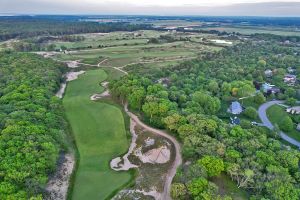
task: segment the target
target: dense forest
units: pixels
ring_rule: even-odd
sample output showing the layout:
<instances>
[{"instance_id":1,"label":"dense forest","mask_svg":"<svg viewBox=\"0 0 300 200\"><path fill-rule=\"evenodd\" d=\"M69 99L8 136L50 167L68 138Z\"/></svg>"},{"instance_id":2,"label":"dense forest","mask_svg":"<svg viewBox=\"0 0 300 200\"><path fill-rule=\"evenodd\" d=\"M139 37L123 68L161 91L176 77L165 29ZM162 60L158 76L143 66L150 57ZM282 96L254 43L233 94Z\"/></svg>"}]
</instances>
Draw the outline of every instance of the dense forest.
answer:
<instances>
[{"instance_id":1,"label":"dense forest","mask_svg":"<svg viewBox=\"0 0 300 200\"><path fill-rule=\"evenodd\" d=\"M24 18L20 17L12 18L0 18L0 41L16 38L25 38L44 35L60 36L62 35L71 34L98 32L126 31L133 31L143 29L150 29L152 25L139 24L121 23L99 23L95 22L75 21L69 21L59 20L44 18L43 19L37 18L30 18L26 17Z\"/></svg>"},{"instance_id":2,"label":"dense forest","mask_svg":"<svg viewBox=\"0 0 300 200\"><path fill-rule=\"evenodd\" d=\"M61 102L53 93L58 90L63 71L64 71L64 66L49 59L42 59L37 55L26 53L0 52L0 199L42 199L43 191L49 175L55 168L60 149L62 148L65 135L66 123L64 120Z\"/></svg>"},{"instance_id":3,"label":"dense forest","mask_svg":"<svg viewBox=\"0 0 300 200\"><path fill-rule=\"evenodd\" d=\"M110 84L113 97L122 102L128 102L131 109L141 113L145 121L156 127L167 129L177 137L183 144L183 156L185 161L191 161L191 164L183 165L177 174L172 187L172 198L177 199L231 199L231 196L221 197L218 192L218 186L211 180L222 173L225 173L235 181L238 187L248 191L251 199L281 199L298 200L300 196L300 179L299 164L300 154L298 150L294 150L280 142L278 133L262 127L252 126L250 122L258 117L255 107L269 99L275 98L274 94L267 94L262 92L256 92L256 86L268 81L280 88L280 92L276 94L276 98L283 99L300 99L296 91L297 87L288 87L283 81L283 77L287 72L287 67L292 67L299 71L300 63L299 50L272 42L255 40L226 48L218 53L209 53L201 59L188 61L172 68L168 68L145 75L138 75L125 77ZM241 97L249 97L244 105L246 109L240 125L231 126L224 116L227 112L225 106ZM272 79L266 77L264 71L268 69L276 69Z\"/></svg>"}]
</instances>

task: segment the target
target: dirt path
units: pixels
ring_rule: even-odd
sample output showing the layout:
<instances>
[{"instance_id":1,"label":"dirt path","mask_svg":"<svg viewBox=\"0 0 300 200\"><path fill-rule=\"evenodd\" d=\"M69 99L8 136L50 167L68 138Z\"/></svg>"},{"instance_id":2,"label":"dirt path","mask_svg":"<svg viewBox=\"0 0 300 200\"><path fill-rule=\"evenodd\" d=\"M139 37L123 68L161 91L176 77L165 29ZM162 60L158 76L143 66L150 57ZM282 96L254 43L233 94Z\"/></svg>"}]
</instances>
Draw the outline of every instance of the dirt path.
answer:
<instances>
[{"instance_id":1,"label":"dirt path","mask_svg":"<svg viewBox=\"0 0 300 200\"><path fill-rule=\"evenodd\" d=\"M98 67L102 66L100 65L102 64L108 60L109 59L105 59L103 60L97 64Z\"/></svg>"},{"instance_id":2,"label":"dirt path","mask_svg":"<svg viewBox=\"0 0 300 200\"><path fill-rule=\"evenodd\" d=\"M181 147L179 143L178 143L176 139L167 133L161 130L155 129L143 123L135 114L131 113L128 109L128 105L126 103L124 107L124 108L126 112L132 120L136 122L136 124L142 127L148 131L152 132L154 134L164 137L168 139L174 144L175 150L176 153L174 162L171 168L169 169L164 186L164 190L162 194L161 195L161 200L171 200L170 192L171 188L171 184L174 177L176 173L177 167L179 167L182 163L181 151Z\"/></svg>"}]
</instances>

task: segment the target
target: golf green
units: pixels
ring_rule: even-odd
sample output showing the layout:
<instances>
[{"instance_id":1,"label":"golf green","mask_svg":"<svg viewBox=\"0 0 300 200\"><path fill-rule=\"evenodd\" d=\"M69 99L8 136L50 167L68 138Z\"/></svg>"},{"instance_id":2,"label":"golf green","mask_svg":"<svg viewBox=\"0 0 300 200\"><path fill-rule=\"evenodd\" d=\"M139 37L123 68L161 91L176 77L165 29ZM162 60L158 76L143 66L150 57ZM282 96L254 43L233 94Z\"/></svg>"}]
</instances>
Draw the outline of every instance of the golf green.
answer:
<instances>
[{"instance_id":1,"label":"golf green","mask_svg":"<svg viewBox=\"0 0 300 200\"><path fill-rule=\"evenodd\" d=\"M91 101L90 96L95 93L100 93L104 90L99 84L106 79L108 75L101 69L88 71L84 74L80 75L78 79L68 83L66 93L63 102L67 117L72 129L76 142L80 157L78 168L76 172L75 181L73 189L72 199L77 200L96 200L105 199L117 189L131 180L131 175L127 172L116 172L110 169L109 164L111 159L123 153L128 149L128 145L123 115L119 108L105 103Z\"/></svg>"}]
</instances>

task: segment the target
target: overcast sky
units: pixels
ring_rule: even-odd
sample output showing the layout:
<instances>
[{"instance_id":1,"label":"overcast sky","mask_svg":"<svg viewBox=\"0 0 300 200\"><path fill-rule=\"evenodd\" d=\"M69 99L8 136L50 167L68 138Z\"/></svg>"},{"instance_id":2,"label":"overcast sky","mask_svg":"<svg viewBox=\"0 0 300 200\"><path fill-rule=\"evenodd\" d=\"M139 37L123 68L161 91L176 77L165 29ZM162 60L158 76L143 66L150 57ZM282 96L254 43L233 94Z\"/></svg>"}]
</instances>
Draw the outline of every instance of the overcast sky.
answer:
<instances>
[{"instance_id":1,"label":"overcast sky","mask_svg":"<svg viewBox=\"0 0 300 200\"><path fill-rule=\"evenodd\" d=\"M111 14L124 14L167 15L245 15L249 16L253 15L258 16L300 16L300 0L0 0L0 13L29 14Z\"/></svg>"}]
</instances>

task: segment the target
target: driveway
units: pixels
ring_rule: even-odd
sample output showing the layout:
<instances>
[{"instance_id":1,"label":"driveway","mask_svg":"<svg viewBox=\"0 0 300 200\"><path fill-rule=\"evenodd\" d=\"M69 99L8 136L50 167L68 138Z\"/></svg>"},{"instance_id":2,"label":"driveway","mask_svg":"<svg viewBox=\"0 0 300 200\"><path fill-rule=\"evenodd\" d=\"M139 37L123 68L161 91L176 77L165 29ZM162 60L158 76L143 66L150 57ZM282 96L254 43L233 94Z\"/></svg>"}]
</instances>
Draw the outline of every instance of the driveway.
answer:
<instances>
[{"instance_id":1,"label":"driveway","mask_svg":"<svg viewBox=\"0 0 300 200\"><path fill-rule=\"evenodd\" d=\"M265 103L260 106L258 110L258 114L264 126L265 126L272 130L274 129L274 126L270 121L267 116L266 112L268 108L274 105L283 103L285 101L281 101L275 100L274 101L270 101ZM280 137L284 140L296 146L300 149L300 142L290 137L286 134L284 132L280 131Z\"/></svg>"}]
</instances>

